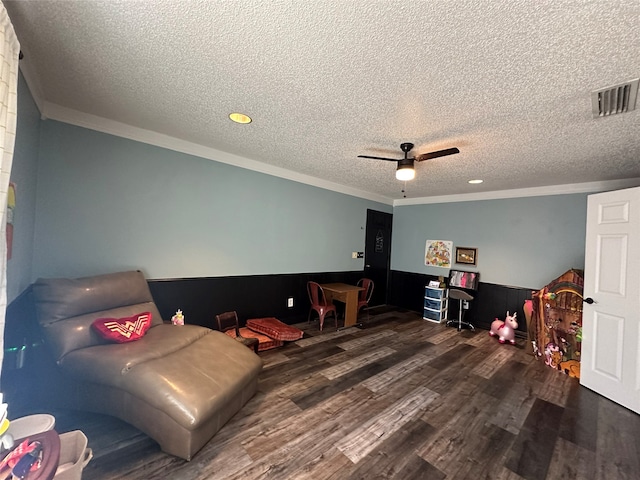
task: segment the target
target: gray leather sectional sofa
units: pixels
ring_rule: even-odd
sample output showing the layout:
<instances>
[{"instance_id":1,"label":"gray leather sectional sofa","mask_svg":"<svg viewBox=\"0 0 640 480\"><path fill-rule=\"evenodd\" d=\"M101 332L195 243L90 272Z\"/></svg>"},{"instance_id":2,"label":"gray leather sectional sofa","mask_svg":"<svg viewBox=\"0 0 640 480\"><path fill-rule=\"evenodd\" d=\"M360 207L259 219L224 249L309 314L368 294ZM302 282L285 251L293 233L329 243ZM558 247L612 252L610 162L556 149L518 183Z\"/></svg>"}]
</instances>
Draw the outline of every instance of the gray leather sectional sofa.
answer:
<instances>
[{"instance_id":1,"label":"gray leather sectional sofa","mask_svg":"<svg viewBox=\"0 0 640 480\"><path fill-rule=\"evenodd\" d=\"M43 337L66 381L60 388L69 407L113 415L137 427L159 443L164 451L188 460L254 395L263 362L253 351L223 333L194 325L178 326L163 322L143 274L137 270L77 279L40 279L32 285L38 320ZM141 339L127 343L113 343L101 337L91 326L97 318L123 318L150 311L153 324Z\"/></svg>"}]
</instances>

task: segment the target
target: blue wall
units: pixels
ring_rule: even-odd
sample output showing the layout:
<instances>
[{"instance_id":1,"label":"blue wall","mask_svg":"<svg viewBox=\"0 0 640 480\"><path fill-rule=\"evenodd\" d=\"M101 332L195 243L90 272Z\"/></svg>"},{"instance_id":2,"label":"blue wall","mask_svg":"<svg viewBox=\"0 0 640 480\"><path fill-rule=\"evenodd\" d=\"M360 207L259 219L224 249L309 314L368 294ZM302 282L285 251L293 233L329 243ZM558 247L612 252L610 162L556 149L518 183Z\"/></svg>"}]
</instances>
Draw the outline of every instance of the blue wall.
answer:
<instances>
[{"instance_id":1,"label":"blue wall","mask_svg":"<svg viewBox=\"0 0 640 480\"><path fill-rule=\"evenodd\" d=\"M19 75L18 93L18 111L15 149L10 180L16 184L16 206L14 220L14 233L12 257L7 263L7 298L9 303L14 299L32 283L33 259L33 246L35 219L37 163L39 146L40 122L40 114L30 94L22 75Z\"/></svg>"},{"instance_id":2,"label":"blue wall","mask_svg":"<svg viewBox=\"0 0 640 480\"><path fill-rule=\"evenodd\" d=\"M364 250L366 208L390 212L392 207L228 165L49 120L42 123L38 181L34 266L34 277L89 275L139 267L150 278L170 278L363 270L363 259L351 259L351 252Z\"/></svg>"},{"instance_id":3,"label":"blue wall","mask_svg":"<svg viewBox=\"0 0 640 480\"><path fill-rule=\"evenodd\" d=\"M425 248L427 240L449 240L456 246L478 248L477 266L453 264L454 268L480 272L480 281L510 286L539 289L570 268L583 269L586 225L587 194L563 195L395 207L394 215L391 263L394 270L435 275L448 275L449 269L425 266Z\"/></svg>"}]
</instances>

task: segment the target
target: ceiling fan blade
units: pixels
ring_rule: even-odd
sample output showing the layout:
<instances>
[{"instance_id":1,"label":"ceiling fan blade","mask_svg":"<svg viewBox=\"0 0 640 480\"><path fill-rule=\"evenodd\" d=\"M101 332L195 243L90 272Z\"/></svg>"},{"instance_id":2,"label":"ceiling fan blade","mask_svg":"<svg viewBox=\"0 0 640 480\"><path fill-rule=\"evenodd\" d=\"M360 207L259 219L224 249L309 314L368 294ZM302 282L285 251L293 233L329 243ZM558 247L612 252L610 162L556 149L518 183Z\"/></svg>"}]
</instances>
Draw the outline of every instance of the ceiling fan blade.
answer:
<instances>
[{"instance_id":1,"label":"ceiling fan blade","mask_svg":"<svg viewBox=\"0 0 640 480\"><path fill-rule=\"evenodd\" d=\"M362 158L373 159L389 161L397 162L399 161L398 159L394 159L382 157L369 156L363 155L358 155L358 158Z\"/></svg>"},{"instance_id":2,"label":"ceiling fan blade","mask_svg":"<svg viewBox=\"0 0 640 480\"><path fill-rule=\"evenodd\" d=\"M418 162L436 158L450 155L459 153L459 148L452 148L436 151L418 155L415 159Z\"/></svg>"}]
</instances>

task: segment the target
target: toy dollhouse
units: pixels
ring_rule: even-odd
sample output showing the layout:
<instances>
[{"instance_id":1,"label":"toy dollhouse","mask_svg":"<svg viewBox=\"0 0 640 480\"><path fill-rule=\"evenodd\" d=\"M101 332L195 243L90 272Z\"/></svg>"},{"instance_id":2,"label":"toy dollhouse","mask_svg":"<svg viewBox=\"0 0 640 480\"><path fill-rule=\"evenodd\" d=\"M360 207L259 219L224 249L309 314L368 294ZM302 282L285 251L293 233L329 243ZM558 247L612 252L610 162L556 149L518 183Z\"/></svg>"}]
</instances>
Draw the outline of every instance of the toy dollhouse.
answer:
<instances>
[{"instance_id":1,"label":"toy dollhouse","mask_svg":"<svg viewBox=\"0 0 640 480\"><path fill-rule=\"evenodd\" d=\"M578 378L580 374L580 365L583 299L583 271L571 269L550 283L542 289L532 293L532 324L530 330L533 352L536 357L544 360L546 365Z\"/></svg>"}]
</instances>

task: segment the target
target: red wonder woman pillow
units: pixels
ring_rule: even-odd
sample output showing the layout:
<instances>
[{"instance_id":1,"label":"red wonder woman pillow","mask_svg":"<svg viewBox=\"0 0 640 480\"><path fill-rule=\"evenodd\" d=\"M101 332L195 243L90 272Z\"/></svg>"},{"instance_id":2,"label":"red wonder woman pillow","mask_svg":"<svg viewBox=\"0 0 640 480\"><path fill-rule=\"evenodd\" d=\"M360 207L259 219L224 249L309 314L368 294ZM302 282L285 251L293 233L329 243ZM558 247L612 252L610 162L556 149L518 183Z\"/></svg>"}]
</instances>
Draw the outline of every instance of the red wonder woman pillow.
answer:
<instances>
[{"instance_id":1,"label":"red wonder woman pillow","mask_svg":"<svg viewBox=\"0 0 640 480\"><path fill-rule=\"evenodd\" d=\"M150 327L152 317L150 312L145 312L131 317L117 319L113 318L99 318L92 323L92 326L104 339L119 343L131 342L142 338Z\"/></svg>"}]
</instances>

